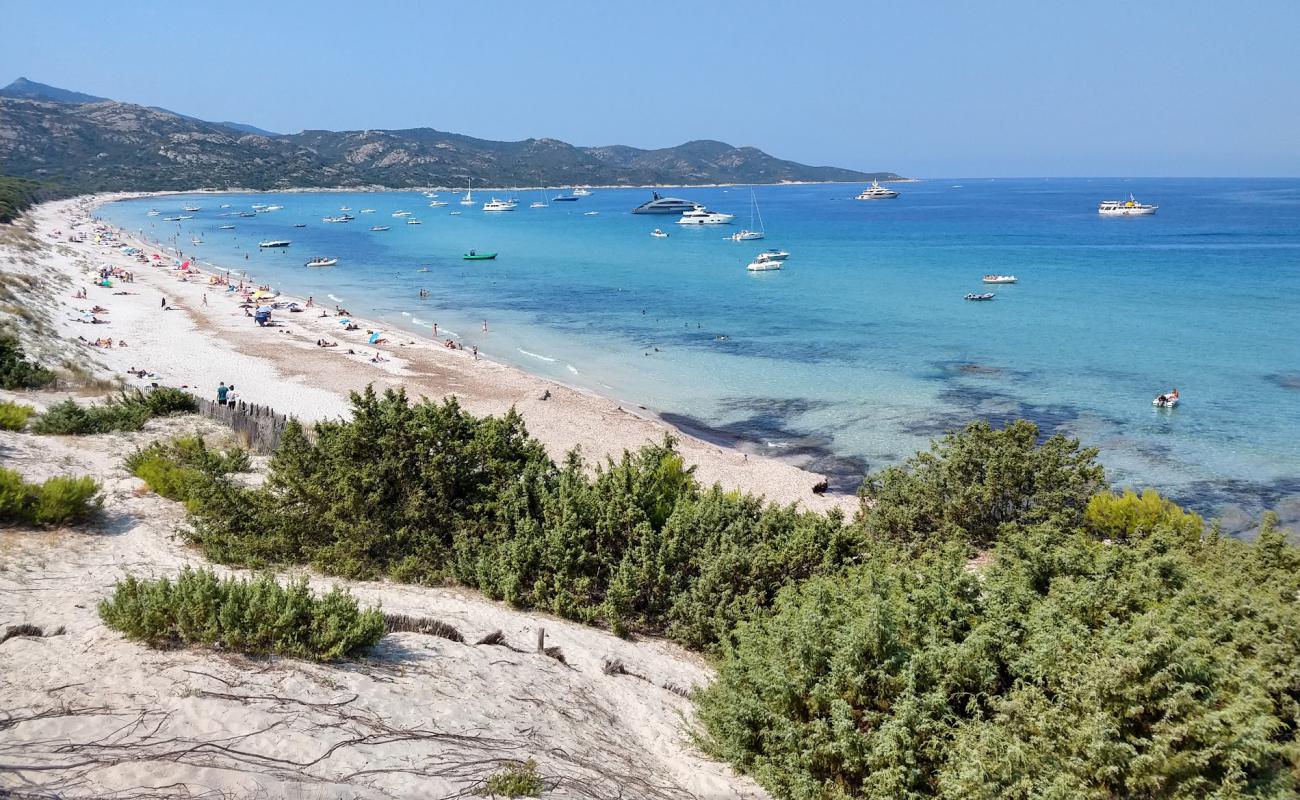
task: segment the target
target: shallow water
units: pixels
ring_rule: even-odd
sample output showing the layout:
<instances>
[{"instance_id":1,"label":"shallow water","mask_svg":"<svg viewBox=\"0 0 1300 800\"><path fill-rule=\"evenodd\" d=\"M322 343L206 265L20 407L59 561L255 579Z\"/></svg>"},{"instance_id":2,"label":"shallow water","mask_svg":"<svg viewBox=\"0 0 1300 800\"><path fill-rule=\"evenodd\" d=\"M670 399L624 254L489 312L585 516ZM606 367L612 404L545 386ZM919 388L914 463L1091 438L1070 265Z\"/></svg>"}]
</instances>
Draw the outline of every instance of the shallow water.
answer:
<instances>
[{"instance_id":1,"label":"shallow water","mask_svg":"<svg viewBox=\"0 0 1300 800\"><path fill-rule=\"evenodd\" d=\"M648 190L599 190L577 202L530 209L539 192L518 192L519 210L495 215L455 203L433 208L416 192L203 196L195 218L178 224L145 215L150 207L172 215L193 199L155 198L111 204L100 213L114 223L196 252L201 260L247 271L288 291L314 294L393 327L460 336L493 358L658 411L677 424L752 443L770 454L808 456L847 490L864 470L895 462L969 420L1025 418L1096 445L1115 482L1152 485L1241 529L1260 508L1280 506L1287 517L1300 516L1300 341L1294 327L1300 288L1300 180L960 179L901 185L897 201L857 202L852 185L759 187L755 189L769 239L735 244L722 236L749 224L748 188L679 189L665 192L737 214L736 226L684 230L672 217L630 215ZM1128 195L1162 206L1154 218L1102 219L1094 212L1099 199ZM765 246L793 253L782 271L750 275L743 266ZM992 303L965 302L987 272L1016 274L1019 284L996 287ZM1152 409L1150 399L1176 384L1184 402L1172 412ZM285 209L248 218L219 216L257 202L283 204ZM464 262L459 255L470 248L501 253L495 262ZM301 265L312 255L339 256L337 267L309 270ZM345 225L320 222L343 205L358 219ZM289 250L258 250L266 238L292 239ZM424 224L406 225L390 213L409 209ZM656 225L671 233L667 240L648 236Z\"/></svg>"}]
</instances>

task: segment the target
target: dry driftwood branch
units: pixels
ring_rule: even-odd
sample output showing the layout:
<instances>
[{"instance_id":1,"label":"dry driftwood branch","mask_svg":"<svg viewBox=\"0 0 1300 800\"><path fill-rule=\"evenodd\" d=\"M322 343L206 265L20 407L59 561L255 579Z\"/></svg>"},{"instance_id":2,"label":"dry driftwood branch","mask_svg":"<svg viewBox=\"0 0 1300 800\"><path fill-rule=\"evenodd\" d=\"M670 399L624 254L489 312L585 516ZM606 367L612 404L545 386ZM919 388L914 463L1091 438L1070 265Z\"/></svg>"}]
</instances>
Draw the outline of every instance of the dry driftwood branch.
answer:
<instances>
[{"instance_id":1,"label":"dry driftwood branch","mask_svg":"<svg viewBox=\"0 0 1300 800\"><path fill-rule=\"evenodd\" d=\"M384 614L386 628L389 633L400 632L410 632L436 636L460 643L464 643L464 637L455 627L435 619L399 614Z\"/></svg>"}]
</instances>

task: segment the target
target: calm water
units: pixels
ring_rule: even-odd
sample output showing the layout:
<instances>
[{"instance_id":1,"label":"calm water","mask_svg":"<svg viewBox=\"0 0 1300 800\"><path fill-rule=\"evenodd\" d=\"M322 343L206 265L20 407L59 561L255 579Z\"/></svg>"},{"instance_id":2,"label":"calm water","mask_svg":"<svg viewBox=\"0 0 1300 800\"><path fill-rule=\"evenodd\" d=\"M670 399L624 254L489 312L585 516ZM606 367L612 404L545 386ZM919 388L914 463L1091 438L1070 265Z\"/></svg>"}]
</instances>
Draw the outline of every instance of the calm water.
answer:
<instances>
[{"instance_id":1,"label":"calm water","mask_svg":"<svg viewBox=\"0 0 1300 800\"><path fill-rule=\"evenodd\" d=\"M1300 516L1300 374L1300 180L1014 180L958 179L903 185L897 201L857 202L851 186L758 187L756 192L769 239L738 244L722 238L750 221L748 188L681 189L667 192L737 214L735 227L684 229L671 218L627 214L650 194L645 190L599 190L578 202L529 209L538 192L518 192L519 210L495 215L455 203L434 209L418 192L203 196L195 219L175 224L145 214L150 207L174 215L190 198L117 202L100 213L115 224L179 242L211 263L242 269L287 291L336 297L352 312L423 333L433 321L492 357L655 410L679 424L748 442L772 454L809 456L848 490L864 470L895 462L970 419L1029 419L1097 446L1115 482L1153 485L1239 529L1262 507L1280 507L1288 518ZM1154 218L1102 219L1094 212L1099 199L1128 195L1162 206ZM743 267L759 250L777 245L793 254L782 272L750 274ZM965 302L987 272L1015 273L1020 284L997 287L993 303ZM1174 411L1154 410L1150 399L1177 384L1184 402ZM257 202L283 204L285 209L248 218L219 216ZM500 252L497 261L470 263L459 258L467 248ZM341 258L336 268L305 269L302 263L317 253ZM258 250L255 243L268 237L294 240L288 251ZM343 205L358 219L346 225L320 222ZM389 216L398 208L415 212L419 227ZM648 236L656 225L672 234L667 240Z\"/></svg>"}]
</instances>

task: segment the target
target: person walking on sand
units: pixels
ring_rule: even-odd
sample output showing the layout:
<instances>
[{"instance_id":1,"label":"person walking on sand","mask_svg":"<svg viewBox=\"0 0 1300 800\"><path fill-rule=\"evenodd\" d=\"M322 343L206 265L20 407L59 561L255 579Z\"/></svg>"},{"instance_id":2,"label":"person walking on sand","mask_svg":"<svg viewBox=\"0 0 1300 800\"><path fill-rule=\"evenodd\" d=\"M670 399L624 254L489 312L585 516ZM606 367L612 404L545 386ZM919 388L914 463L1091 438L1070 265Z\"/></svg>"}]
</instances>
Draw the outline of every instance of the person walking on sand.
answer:
<instances>
[{"instance_id":1,"label":"person walking on sand","mask_svg":"<svg viewBox=\"0 0 1300 800\"><path fill-rule=\"evenodd\" d=\"M207 294L205 293L202 298L202 305L206 307L208 305L208 301Z\"/></svg>"},{"instance_id":2,"label":"person walking on sand","mask_svg":"<svg viewBox=\"0 0 1300 800\"><path fill-rule=\"evenodd\" d=\"M227 400L229 389L223 381L219 385L217 389L217 401L218 405L225 405Z\"/></svg>"},{"instance_id":3,"label":"person walking on sand","mask_svg":"<svg viewBox=\"0 0 1300 800\"><path fill-rule=\"evenodd\" d=\"M478 361L478 349L476 345L472 347L473 360Z\"/></svg>"}]
</instances>

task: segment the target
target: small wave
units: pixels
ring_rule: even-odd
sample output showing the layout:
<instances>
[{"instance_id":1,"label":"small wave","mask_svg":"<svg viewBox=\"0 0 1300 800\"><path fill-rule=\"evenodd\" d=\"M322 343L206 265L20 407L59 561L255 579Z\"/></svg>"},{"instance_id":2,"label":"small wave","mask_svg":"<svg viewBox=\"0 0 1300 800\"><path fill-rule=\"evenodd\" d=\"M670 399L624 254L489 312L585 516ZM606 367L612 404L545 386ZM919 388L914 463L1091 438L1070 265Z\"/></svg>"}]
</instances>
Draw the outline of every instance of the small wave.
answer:
<instances>
[{"instance_id":1,"label":"small wave","mask_svg":"<svg viewBox=\"0 0 1300 800\"><path fill-rule=\"evenodd\" d=\"M577 375L579 372L574 366L570 364L566 364L567 369L573 374Z\"/></svg>"},{"instance_id":2,"label":"small wave","mask_svg":"<svg viewBox=\"0 0 1300 800\"><path fill-rule=\"evenodd\" d=\"M412 316L411 320L414 324L422 326L430 324L426 322Z\"/></svg>"},{"instance_id":3,"label":"small wave","mask_svg":"<svg viewBox=\"0 0 1300 800\"><path fill-rule=\"evenodd\" d=\"M333 294L327 294L327 297L337 303L345 302L343 299Z\"/></svg>"},{"instance_id":4,"label":"small wave","mask_svg":"<svg viewBox=\"0 0 1300 800\"><path fill-rule=\"evenodd\" d=\"M527 351L521 348L516 349L522 354L548 362L555 362L557 359Z\"/></svg>"},{"instance_id":5,"label":"small wave","mask_svg":"<svg viewBox=\"0 0 1300 800\"><path fill-rule=\"evenodd\" d=\"M408 311L404 311L399 312L404 316L406 316L410 317L411 315Z\"/></svg>"}]
</instances>

